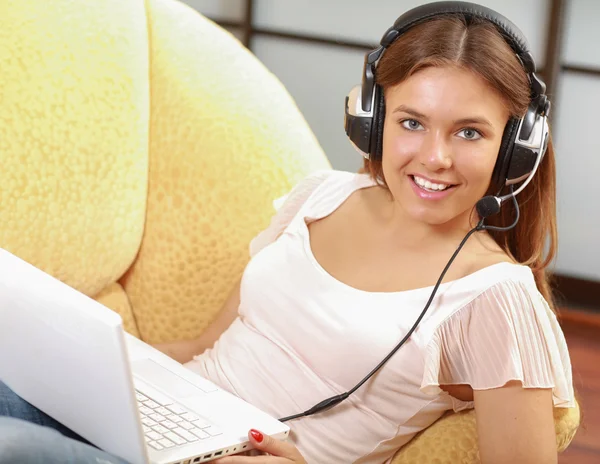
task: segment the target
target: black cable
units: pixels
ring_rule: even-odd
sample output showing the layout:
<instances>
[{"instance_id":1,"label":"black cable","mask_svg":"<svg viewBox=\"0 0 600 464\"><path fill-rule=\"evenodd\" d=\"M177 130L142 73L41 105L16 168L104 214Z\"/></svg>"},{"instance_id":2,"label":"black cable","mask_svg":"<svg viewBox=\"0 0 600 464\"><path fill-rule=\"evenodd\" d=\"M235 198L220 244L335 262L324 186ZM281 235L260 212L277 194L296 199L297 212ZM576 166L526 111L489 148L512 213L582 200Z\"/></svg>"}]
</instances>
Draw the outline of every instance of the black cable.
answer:
<instances>
[{"instance_id":1,"label":"black cable","mask_svg":"<svg viewBox=\"0 0 600 464\"><path fill-rule=\"evenodd\" d=\"M481 219L475 227L468 232L459 245L446 265L439 277L423 310L411 328L404 337L381 362L358 383L351 389L341 394L330 397L318 403L304 412L284 417L279 419L280 422L285 422L299 418L309 416L332 408L346 399L357 390L377 372L404 344L416 329L418 325L426 313L447 271L458 254L468 239L475 231L488 230L506 231L515 227L520 217L519 207L515 196L513 194L512 199L516 209L516 216L515 220L510 226L504 227L488 226L484 224L485 218ZM510 186L510 192L513 193L513 186Z\"/></svg>"}]
</instances>

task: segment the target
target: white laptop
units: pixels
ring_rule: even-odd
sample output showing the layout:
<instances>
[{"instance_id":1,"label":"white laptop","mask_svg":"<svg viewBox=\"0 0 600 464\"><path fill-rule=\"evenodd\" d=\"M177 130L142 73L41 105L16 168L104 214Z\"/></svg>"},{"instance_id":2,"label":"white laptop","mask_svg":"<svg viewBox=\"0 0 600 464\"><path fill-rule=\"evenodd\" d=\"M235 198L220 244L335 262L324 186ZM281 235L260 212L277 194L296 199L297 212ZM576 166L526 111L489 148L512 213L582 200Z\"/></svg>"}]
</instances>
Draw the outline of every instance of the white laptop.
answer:
<instances>
[{"instance_id":1,"label":"white laptop","mask_svg":"<svg viewBox=\"0 0 600 464\"><path fill-rule=\"evenodd\" d=\"M184 464L199 463L250 450L247 434L251 427L281 439L288 438L289 427L196 374L157 350L124 332L121 318L118 314L6 251L0 248L0 379L20 396L98 447L131 463Z\"/></svg>"}]
</instances>

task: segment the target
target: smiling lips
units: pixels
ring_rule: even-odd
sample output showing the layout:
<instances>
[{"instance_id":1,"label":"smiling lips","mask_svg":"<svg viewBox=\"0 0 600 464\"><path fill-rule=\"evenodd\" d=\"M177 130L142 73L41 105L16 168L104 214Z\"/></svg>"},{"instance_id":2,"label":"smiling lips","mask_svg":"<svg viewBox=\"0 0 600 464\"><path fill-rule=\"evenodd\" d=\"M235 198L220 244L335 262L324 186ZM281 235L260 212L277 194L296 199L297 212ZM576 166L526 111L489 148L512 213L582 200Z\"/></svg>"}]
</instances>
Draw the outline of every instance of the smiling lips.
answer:
<instances>
[{"instance_id":1,"label":"smiling lips","mask_svg":"<svg viewBox=\"0 0 600 464\"><path fill-rule=\"evenodd\" d=\"M413 189L420 198L434 200L438 200L446 197L453 191L456 186L457 185L438 182L433 182L425 178L415 175L410 175L411 185Z\"/></svg>"}]
</instances>

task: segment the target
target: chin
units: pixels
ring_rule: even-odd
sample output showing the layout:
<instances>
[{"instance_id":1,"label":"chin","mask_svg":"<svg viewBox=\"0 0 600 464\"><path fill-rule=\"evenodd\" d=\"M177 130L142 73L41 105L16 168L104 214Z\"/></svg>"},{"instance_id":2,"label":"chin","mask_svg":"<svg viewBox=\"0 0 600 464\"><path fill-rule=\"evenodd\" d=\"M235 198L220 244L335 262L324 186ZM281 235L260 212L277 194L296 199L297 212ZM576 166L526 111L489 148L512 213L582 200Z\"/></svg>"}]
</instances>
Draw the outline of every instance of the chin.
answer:
<instances>
[{"instance_id":1,"label":"chin","mask_svg":"<svg viewBox=\"0 0 600 464\"><path fill-rule=\"evenodd\" d=\"M449 214L448 211L437 211L418 209L408 209L408 213L411 218L415 221L421 223L432 226L438 226L447 225L453 221L457 219L457 215Z\"/></svg>"}]
</instances>

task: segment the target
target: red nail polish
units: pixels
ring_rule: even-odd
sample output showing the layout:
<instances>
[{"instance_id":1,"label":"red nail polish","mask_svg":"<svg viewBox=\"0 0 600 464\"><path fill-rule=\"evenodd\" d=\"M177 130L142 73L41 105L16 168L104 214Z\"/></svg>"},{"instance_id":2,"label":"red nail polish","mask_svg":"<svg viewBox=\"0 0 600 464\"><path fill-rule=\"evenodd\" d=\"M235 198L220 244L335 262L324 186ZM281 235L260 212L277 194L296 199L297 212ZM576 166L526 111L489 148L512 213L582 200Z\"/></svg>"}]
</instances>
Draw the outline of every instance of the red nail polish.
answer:
<instances>
[{"instance_id":1,"label":"red nail polish","mask_svg":"<svg viewBox=\"0 0 600 464\"><path fill-rule=\"evenodd\" d=\"M263 441L264 437L262 433L254 429L252 429L251 428L250 433L255 440L259 443L260 443Z\"/></svg>"}]
</instances>

